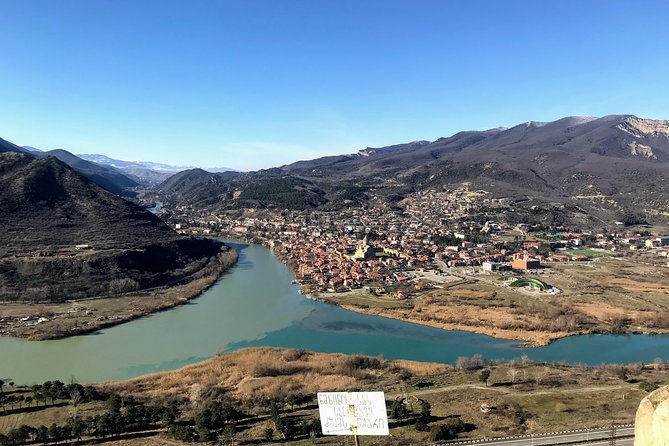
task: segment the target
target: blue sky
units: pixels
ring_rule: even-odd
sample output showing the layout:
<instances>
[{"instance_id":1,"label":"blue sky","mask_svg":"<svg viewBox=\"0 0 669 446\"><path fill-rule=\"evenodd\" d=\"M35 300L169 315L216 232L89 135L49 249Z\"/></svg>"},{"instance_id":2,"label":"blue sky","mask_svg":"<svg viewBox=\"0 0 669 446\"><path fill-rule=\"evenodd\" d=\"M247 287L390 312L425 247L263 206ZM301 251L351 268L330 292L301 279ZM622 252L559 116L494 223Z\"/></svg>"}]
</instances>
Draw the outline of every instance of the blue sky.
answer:
<instances>
[{"instance_id":1,"label":"blue sky","mask_svg":"<svg viewBox=\"0 0 669 446\"><path fill-rule=\"evenodd\" d=\"M206 1L0 0L1 33L0 38L0 138L44 149L63 148L76 153L101 153L121 159L138 159L207 167L226 166L244 170L264 168L324 155L354 152L362 148L446 136L461 130L509 126L530 120L552 120L569 115L635 114L646 118L669 119L669 1L466 1L272 0Z\"/></svg>"}]
</instances>

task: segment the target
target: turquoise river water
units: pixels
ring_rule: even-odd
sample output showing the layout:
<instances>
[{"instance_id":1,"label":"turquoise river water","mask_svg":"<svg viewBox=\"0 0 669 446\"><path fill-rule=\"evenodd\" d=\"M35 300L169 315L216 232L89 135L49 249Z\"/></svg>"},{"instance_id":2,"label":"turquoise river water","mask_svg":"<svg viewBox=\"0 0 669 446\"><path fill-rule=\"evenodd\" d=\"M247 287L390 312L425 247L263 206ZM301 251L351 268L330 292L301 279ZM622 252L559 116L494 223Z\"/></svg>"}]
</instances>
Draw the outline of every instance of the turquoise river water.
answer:
<instances>
[{"instance_id":1,"label":"turquoise river water","mask_svg":"<svg viewBox=\"0 0 669 446\"><path fill-rule=\"evenodd\" d=\"M511 359L527 354L531 359L593 364L651 361L655 358L669 359L669 336L635 335L591 335L566 338L544 347L522 348L517 341L498 340L488 336L459 331L445 331L389 319L350 312L335 306L306 299L291 282L293 278L286 266L264 247L230 242L240 253L239 262L203 295L185 305L91 334L50 341L28 341L12 338L0 338L0 378L26 384L56 379L67 381L73 377L83 383L128 378L151 372L173 369L211 357L217 353L253 346L269 346L303 348L316 351L382 355L386 358L452 363L460 356L480 354L489 359Z\"/></svg>"}]
</instances>

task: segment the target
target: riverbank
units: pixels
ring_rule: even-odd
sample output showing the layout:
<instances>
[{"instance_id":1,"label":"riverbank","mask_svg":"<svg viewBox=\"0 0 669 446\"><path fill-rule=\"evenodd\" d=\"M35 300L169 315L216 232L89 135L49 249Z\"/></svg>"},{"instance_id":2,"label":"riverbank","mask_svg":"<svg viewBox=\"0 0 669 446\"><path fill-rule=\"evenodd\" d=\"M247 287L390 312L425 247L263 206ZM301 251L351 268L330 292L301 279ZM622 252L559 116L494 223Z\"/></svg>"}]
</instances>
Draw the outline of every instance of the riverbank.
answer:
<instances>
[{"instance_id":1,"label":"riverbank","mask_svg":"<svg viewBox=\"0 0 669 446\"><path fill-rule=\"evenodd\" d=\"M462 281L447 282L443 274L432 280L435 288L420 290L407 288L400 300L396 293L374 296L362 289L347 293L319 293L317 299L357 312L388 317L423 325L451 330L461 330L488 335L498 338L524 341L529 346L542 346L565 337L586 334L669 334L669 278L662 268L628 259L599 258L590 262L555 263L533 275L561 290L560 294L552 294L530 289L509 288L495 275L453 269L444 274Z\"/></svg>"},{"instance_id":2,"label":"riverbank","mask_svg":"<svg viewBox=\"0 0 669 446\"><path fill-rule=\"evenodd\" d=\"M56 339L94 332L101 329L117 325L184 304L199 296L208 289L231 267L237 262L238 254L234 249L230 249L219 258L213 258L200 269L177 284L111 297L105 297L71 301L63 303L46 303L28 304L10 303L0 304L0 336L7 336L33 340L41 340Z\"/></svg>"},{"instance_id":3,"label":"riverbank","mask_svg":"<svg viewBox=\"0 0 669 446\"><path fill-rule=\"evenodd\" d=\"M556 340L570 336L593 333L595 331L584 329L569 331L545 331L532 329L506 328L500 325L517 325L518 316L502 306L493 306L484 309L475 305L455 305L438 302L434 304L425 302L420 295L417 299L401 300L386 296L373 296L365 289L357 289L341 292L312 292L300 284L301 293L307 298L338 306L346 310L369 315L389 318L450 331L458 330L491 336L495 338L521 341L525 347L538 347L547 345ZM273 250L264 239L240 237L244 243L257 244L267 247L284 263L294 277L298 274L296 265ZM445 286L467 284L459 276L456 281ZM416 306L416 301L421 303Z\"/></svg>"},{"instance_id":4,"label":"riverbank","mask_svg":"<svg viewBox=\"0 0 669 446\"><path fill-rule=\"evenodd\" d=\"M273 427L261 408L264 400L292 401L290 395L315 396L316 392L384 390L387 401L406 398L409 419L421 410L420 401L426 401L431 405L432 425L437 425L451 417L457 417L470 426L467 432L461 432L458 438L465 439L523 434L534 434L592 427L602 427L633 422L638 403L648 393L639 387L639 382L666 383L667 364L618 366L568 366L520 360L491 364L484 359L468 358L455 367L427 362L385 360L381 358L355 355L317 353L304 350L258 347L218 355L214 358L173 371L156 373L124 381L111 381L97 385L99 390L150 401L166 401L177 399L190 402L193 407L202 406L208 394L216 395L216 389L225 389L226 401L260 415L256 420L238 431L238 442L243 443L256 442L266 428ZM415 444L427 441L427 433L416 430L412 423L399 423L390 418L391 435ZM282 414L288 419L318 417L318 411L310 403L284 404ZM337 437L324 437L318 441L335 445ZM490 372L487 381L480 378L483 368ZM487 412L480 410L484 405L491 409Z\"/></svg>"},{"instance_id":5,"label":"riverbank","mask_svg":"<svg viewBox=\"0 0 669 446\"><path fill-rule=\"evenodd\" d=\"M556 285L562 292L556 295L529 289L511 288L499 281L497 275L469 274L467 270L455 268L438 275L422 272L406 272L414 279L398 286L396 291L378 295L369 293L369 289L365 288L334 292L315 292L314 288L300 283L301 293L310 298L338 306L349 311L399 320L445 330L457 330L486 335L499 339L517 340L527 347L541 347L566 337L591 334L669 334L669 300L665 291L669 286L667 278L660 279L656 268L629 261L623 267L611 259L598 259L588 263L556 264L542 271L542 278ZM296 280L299 276L297 264L290 258L271 248L264 239L244 237L246 243L254 243L269 247L275 256L284 263ZM634 282L621 280L631 275L637 278Z\"/></svg>"},{"instance_id":6,"label":"riverbank","mask_svg":"<svg viewBox=\"0 0 669 446\"><path fill-rule=\"evenodd\" d=\"M495 338L521 341L524 347L538 347L545 346L556 340L566 337L607 331L604 327L593 324L587 327L573 322L578 318L574 315L569 315L566 325L572 328L568 330L555 329L555 323L548 323L553 315L529 314L536 311L536 307L526 314L522 313L528 301L536 300L536 296L530 291L516 290L510 293L492 281L487 281L484 289L479 289L481 282L478 278L444 275L436 276L431 279L437 279L440 287L436 292L431 292L429 287L422 291L410 291L405 294L413 296L408 299L398 299L387 294L380 296L370 294L368 289L362 288L336 292L314 292L308 287L300 284L300 292L307 298L338 306L346 310L368 315L384 317L450 331L463 331L491 336ZM267 247L280 260L285 264L294 278L298 277L298 266L289 258L283 258L280 253L274 250L266 240L255 237L241 237L244 243L257 244ZM447 289L454 292L446 300L432 297ZM510 300L505 294L516 294ZM656 330L655 333L666 333L666 330ZM550 325L551 330L540 329Z\"/></svg>"},{"instance_id":7,"label":"riverbank","mask_svg":"<svg viewBox=\"0 0 669 446\"><path fill-rule=\"evenodd\" d=\"M344 309L364 314L389 318L445 330L455 330L464 331L491 336L495 338L521 341L525 347L534 347L545 346L556 340L569 336L592 333L585 330L574 332L559 331L555 332L521 329L505 329L498 326L512 320L517 316L499 308L484 310L477 306L433 304L422 302L418 305L414 302L400 301L392 299L367 298L368 293L362 289L341 293L316 293L307 295L308 298L339 306Z\"/></svg>"},{"instance_id":8,"label":"riverbank","mask_svg":"<svg viewBox=\"0 0 669 446\"><path fill-rule=\"evenodd\" d=\"M229 421L237 444L280 443L298 445L316 437L319 444L338 444L342 438L321 436L315 394L324 391L384 391L389 413L389 426L394 444L422 444L430 441L430 430L445 425L468 427L456 432L459 439L474 439L543 433L626 424L633 421L639 402L654 388L667 383L668 364L613 366L568 366L551 363L536 363L524 358L509 362L490 362L480 357L461 358L456 367L436 363L384 359L380 357L334 353L318 353L297 349L257 347L217 355L213 358L172 371L154 373L123 381L109 381L94 385L100 393L100 398L80 404L77 409L81 418L99 416L110 406L103 401L110 395L118 395L128 404L140 404L155 409L171 407L182 426L193 426L200 413L214 405L226 407L228 414L238 413ZM12 407L0 412L0 435L25 424L34 427L51 424L66 425L73 409L65 396L54 402L31 407L28 415L25 408ZM111 435L96 441L114 445L141 444L188 444L174 439L168 426L161 422L143 429L142 439L130 444ZM31 387L10 385L3 390L7 396L33 397ZM400 417L391 407L392 401L399 401L405 409ZM274 417L270 408L272 403L278 405ZM276 430L279 425L291 427L281 432ZM418 429L418 421L425 423L427 428ZM221 428L213 427L215 434Z\"/></svg>"}]
</instances>

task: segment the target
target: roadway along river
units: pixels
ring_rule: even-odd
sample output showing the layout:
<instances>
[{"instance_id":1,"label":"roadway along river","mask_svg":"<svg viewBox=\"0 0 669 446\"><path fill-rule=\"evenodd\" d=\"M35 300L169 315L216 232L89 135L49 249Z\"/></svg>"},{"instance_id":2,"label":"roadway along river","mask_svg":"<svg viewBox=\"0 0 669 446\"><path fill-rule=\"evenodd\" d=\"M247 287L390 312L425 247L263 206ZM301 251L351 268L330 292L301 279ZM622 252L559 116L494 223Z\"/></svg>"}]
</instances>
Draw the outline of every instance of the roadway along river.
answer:
<instances>
[{"instance_id":1,"label":"roadway along river","mask_svg":"<svg viewBox=\"0 0 669 446\"><path fill-rule=\"evenodd\" d=\"M669 336L628 335L624 336L599 335L570 337L541 348L520 348L516 341L497 340L487 336L457 331L444 331L388 319L349 312L337 307L306 299L298 293L298 287L291 284L292 274L269 250L259 246L231 243L240 253L239 263L202 296L186 305L92 334L51 341L33 342L11 338L0 338L0 378L21 383L30 383L56 379L67 381L72 377L83 383L114 379L124 379L155 371L172 369L208 358L217 353L252 346L294 347L326 352L361 353L386 357L452 363L460 356L469 356L478 353L489 359L511 359L526 354L532 359L597 364L608 362L623 363L641 361L649 362L658 357L669 359Z\"/></svg>"}]
</instances>

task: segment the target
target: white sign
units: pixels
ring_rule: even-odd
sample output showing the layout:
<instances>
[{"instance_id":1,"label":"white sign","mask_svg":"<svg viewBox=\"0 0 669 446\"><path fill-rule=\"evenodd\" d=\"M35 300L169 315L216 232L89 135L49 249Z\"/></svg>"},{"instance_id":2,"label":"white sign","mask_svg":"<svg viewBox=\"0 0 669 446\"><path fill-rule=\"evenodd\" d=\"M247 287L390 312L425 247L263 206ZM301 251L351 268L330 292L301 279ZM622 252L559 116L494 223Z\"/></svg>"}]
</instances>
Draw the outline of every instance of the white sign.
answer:
<instances>
[{"instance_id":1,"label":"white sign","mask_svg":"<svg viewBox=\"0 0 669 446\"><path fill-rule=\"evenodd\" d=\"M388 423L384 393L380 392L318 392L318 400L321 426L323 435L389 435Z\"/></svg>"}]
</instances>

